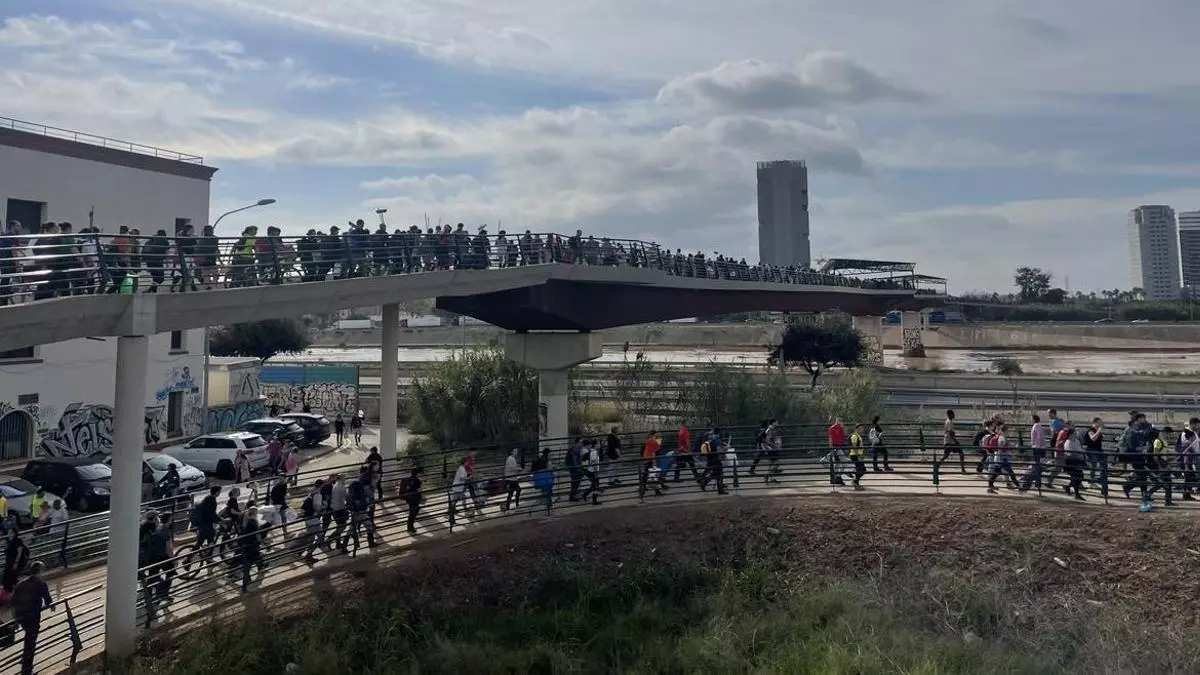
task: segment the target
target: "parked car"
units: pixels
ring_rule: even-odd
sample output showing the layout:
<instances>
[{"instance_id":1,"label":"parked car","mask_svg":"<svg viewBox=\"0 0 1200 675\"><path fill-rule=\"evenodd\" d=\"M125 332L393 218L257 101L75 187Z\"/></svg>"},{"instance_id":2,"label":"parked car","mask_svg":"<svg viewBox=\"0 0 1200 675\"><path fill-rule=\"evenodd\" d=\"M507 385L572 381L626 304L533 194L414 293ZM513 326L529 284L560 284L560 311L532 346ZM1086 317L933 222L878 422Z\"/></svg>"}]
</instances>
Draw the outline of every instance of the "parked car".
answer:
<instances>
[{"instance_id":1,"label":"parked car","mask_svg":"<svg viewBox=\"0 0 1200 675\"><path fill-rule=\"evenodd\" d=\"M264 418L249 421L239 426L239 430L257 434L266 439L270 439L278 433L282 433L283 439L299 447L307 446L306 431L295 421L276 418Z\"/></svg>"},{"instance_id":2,"label":"parked car","mask_svg":"<svg viewBox=\"0 0 1200 675\"><path fill-rule=\"evenodd\" d=\"M236 431L210 434L198 437L182 445L165 448L165 453L208 474L213 474L222 479L234 479L234 461L238 450L245 450L249 458L252 471L259 471L268 465L268 457L266 449L267 441L259 434L246 431Z\"/></svg>"},{"instance_id":3,"label":"parked car","mask_svg":"<svg viewBox=\"0 0 1200 675\"><path fill-rule=\"evenodd\" d=\"M148 483L143 486L143 501L154 499L152 488L164 478L171 464L175 465L180 477L180 487L185 493L202 489L208 486L208 479L202 471L164 452L143 452L143 476L150 479ZM104 462L111 467L112 460L111 456Z\"/></svg>"},{"instance_id":4,"label":"parked car","mask_svg":"<svg viewBox=\"0 0 1200 675\"><path fill-rule=\"evenodd\" d=\"M99 459L76 457L37 458L27 463L22 476L25 480L50 492L61 495L69 509L81 512L107 509L109 505L112 473L111 468Z\"/></svg>"},{"instance_id":5,"label":"parked car","mask_svg":"<svg viewBox=\"0 0 1200 675\"><path fill-rule=\"evenodd\" d=\"M24 479L7 475L0 475L0 493L6 498L9 516L20 528L26 528L32 526L33 520L30 510L31 501L38 488L37 486ZM44 495L50 505L60 497L47 491Z\"/></svg>"},{"instance_id":6,"label":"parked car","mask_svg":"<svg viewBox=\"0 0 1200 675\"><path fill-rule=\"evenodd\" d=\"M286 413L279 415L279 419L296 423L305 431L306 446L316 446L327 440L331 435L331 422L326 416L312 413L302 413Z\"/></svg>"}]
</instances>

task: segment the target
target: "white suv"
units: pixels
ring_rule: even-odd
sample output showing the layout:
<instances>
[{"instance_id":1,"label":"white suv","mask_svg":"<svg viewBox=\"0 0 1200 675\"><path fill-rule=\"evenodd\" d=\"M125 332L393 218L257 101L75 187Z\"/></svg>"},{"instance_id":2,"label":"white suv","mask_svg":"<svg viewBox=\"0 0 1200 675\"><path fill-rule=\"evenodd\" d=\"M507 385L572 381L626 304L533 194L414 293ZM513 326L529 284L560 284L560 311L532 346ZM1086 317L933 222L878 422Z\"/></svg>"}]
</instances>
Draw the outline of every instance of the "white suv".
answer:
<instances>
[{"instance_id":1,"label":"white suv","mask_svg":"<svg viewBox=\"0 0 1200 675\"><path fill-rule=\"evenodd\" d=\"M268 466L267 442L258 434L242 431L233 431L200 436L183 445L167 448L162 451L187 464L223 479L235 479L234 462L238 450L245 450L249 458L252 472L256 472Z\"/></svg>"}]
</instances>

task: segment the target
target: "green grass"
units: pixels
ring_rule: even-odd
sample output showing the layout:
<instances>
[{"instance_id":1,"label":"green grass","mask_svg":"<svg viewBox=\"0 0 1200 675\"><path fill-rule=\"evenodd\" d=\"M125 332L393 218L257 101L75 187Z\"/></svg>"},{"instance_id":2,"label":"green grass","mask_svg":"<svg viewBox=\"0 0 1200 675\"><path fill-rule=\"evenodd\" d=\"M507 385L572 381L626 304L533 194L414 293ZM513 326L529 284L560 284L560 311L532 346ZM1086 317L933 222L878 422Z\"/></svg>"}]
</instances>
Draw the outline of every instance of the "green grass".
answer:
<instances>
[{"instance_id":1,"label":"green grass","mask_svg":"<svg viewBox=\"0 0 1200 675\"><path fill-rule=\"evenodd\" d=\"M263 615L193 631L172 648L157 646L126 669L133 673L283 673L288 662L299 664L299 673L435 673L510 674L609 673L681 675L693 673L881 674L1024 673L1096 672L1092 667L1109 656L1081 649L1117 639L1089 622L1021 614L1019 592L934 574L878 579L868 574L826 580L793 578L784 567L766 559L716 567L699 561L667 562L649 557L618 566L610 561L581 562L581 557L550 559L526 575L504 581L494 574L441 580L443 587L378 585L355 597L330 599L315 615L279 623Z\"/></svg>"}]
</instances>

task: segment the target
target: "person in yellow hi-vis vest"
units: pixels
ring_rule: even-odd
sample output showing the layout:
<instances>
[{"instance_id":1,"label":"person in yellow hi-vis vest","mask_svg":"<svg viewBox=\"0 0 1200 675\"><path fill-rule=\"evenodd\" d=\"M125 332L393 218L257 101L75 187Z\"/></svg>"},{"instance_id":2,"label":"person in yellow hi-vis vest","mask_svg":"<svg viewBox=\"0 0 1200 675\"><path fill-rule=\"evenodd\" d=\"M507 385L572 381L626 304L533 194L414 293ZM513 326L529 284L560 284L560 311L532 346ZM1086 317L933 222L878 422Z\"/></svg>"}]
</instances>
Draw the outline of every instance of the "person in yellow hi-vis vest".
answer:
<instances>
[{"instance_id":1,"label":"person in yellow hi-vis vest","mask_svg":"<svg viewBox=\"0 0 1200 675\"><path fill-rule=\"evenodd\" d=\"M864 439L865 425L859 423L850 436L848 446L848 453L854 465L855 469L853 481L854 488L861 491L863 488L860 483L861 479L866 473Z\"/></svg>"}]
</instances>

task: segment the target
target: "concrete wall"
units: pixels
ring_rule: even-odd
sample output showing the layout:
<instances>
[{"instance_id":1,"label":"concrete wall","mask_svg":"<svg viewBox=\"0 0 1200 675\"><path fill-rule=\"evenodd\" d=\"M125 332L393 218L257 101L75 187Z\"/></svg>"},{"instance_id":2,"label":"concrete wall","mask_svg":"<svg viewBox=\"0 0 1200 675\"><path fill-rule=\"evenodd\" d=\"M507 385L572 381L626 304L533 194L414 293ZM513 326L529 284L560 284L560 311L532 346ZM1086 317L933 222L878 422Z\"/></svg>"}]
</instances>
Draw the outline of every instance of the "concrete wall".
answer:
<instances>
[{"instance_id":1,"label":"concrete wall","mask_svg":"<svg viewBox=\"0 0 1200 675\"><path fill-rule=\"evenodd\" d=\"M0 359L0 441L3 445L3 459L10 461L29 457L35 454L63 456L107 454L112 450L112 411L116 366L117 342L115 338L74 340L35 347L34 358ZM180 349L172 350L170 333L151 336L145 417L145 443L149 446L200 433L203 410L203 330L185 331Z\"/></svg>"},{"instance_id":2,"label":"concrete wall","mask_svg":"<svg viewBox=\"0 0 1200 675\"><path fill-rule=\"evenodd\" d=\"M0 208L6 208L8 198L45 203L42 222L71 222L76 230L87 225L89 210L94 207L96 225L106 232L115 232L122 223L140 228L143 235L149 235L161 228L173 234L176 217L190 219L197 229L209 222L209 181L0 145Z\"/></svg>"},{"instance_id":3,"label":"concrete wall","mask_svg":"<svg viewBox=\"0 0 1200 675\"><path fill-rule=\"evenodd\" d=\"M963 324L926 327L921 334L926 349L1050 349L1179 350L1200 348L1200 324ZM618 346L628 342L633 346L678 347L756 348L776 343L782 327L774 324L673 324L657 323L600 331L606 346ZM400 333L401 346L439 347L499 342L505 331L491 326L408 328ZM379 346L382 338L378 329L346 331L330 331L317 337L314 346L329 347ZM902 344L901 326L887 325L877 331L885 348L900 348ZM874 326L869 320L856 323L862 330Z\"/></svg>"}]
</instances>

